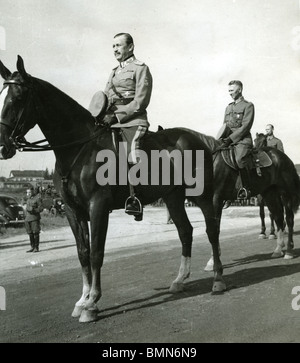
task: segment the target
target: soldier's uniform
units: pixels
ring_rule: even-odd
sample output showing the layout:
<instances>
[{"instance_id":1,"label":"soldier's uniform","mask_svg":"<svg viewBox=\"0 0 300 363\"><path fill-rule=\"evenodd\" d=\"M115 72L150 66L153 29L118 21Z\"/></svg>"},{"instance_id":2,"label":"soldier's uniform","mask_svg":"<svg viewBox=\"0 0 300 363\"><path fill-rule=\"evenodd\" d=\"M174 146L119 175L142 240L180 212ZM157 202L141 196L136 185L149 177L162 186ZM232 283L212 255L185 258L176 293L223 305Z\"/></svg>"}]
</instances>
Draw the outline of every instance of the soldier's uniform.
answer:
<instances>
[{"instance_id":1,"label":"soldier's uniform","mask_svg":"<svg viewBox=\"0 0 300 363\"><path fill-rule=\"evenodd\" d=\"M40 225L40 221L41 217L40 214L43 209L41 198L39 194L32 196L27 200L26 205L25 227L28 234L30 238L31 250L27 252L39 252L39 243Z\"/></svg>"},{"instance_id":2,"label":"soldier's uniform","mask_svg":"<svg viewBox=\"0 0 300 363\"><path fill-rule=\"evenodd\" d=\"M268 147L272 147L277 149L283 152L284 152L283 144L281 140L277 138L273 135L272 136L268 136L267 139L267 145Z\"/></svg>"},{"instance_id":3,"label":"soldier's uniform","mask_svg":"<svg viewBox=\"0 0 300 363\"><path fill-rule=\"evenodd\" d=\"M139 146L139 141L148 129L149 125L146 109L150 101L152 90L152 76L148 67L145 63L138 61L133 55L130 58L120 63L119 67L114 68L110 76L104 91L108 98L109 106L108 105L109 112L114 113L117 118L118 123L112 125L111 128L121 128L121 132L124 140L128 142L128 154L132 151L138 150ZM136 163L136 156L133 152L133 160L129 160Z\"/></svg>"},{"instance_id":4,"label":"soldier's uniform","mask_svg":"<svg viewBox=\"0 0 300 363\"><path fill-rule=\"evenodd\" d=\"M234 145L237 164L242 169L247 166L246 157L252 148L253 144L252 137L250 131L253 124L254 118L254 105L250 102L246 101L242 96L236 102L232 102L227 106L225 111L224 122L230 130L230 134L229 136L232 141Z\"/></svg>"}]
</instances>

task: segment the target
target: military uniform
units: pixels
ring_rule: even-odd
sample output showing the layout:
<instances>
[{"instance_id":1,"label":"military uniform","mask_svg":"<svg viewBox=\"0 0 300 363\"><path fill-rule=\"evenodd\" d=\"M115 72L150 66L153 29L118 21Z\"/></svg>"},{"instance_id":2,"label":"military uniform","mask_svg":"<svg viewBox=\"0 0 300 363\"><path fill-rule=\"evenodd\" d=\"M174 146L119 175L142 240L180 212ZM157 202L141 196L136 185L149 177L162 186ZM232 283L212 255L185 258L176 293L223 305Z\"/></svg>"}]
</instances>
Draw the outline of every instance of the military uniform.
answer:
<instances>
[{"instance_id":1,"label":"military uniform","mask_svg":"<svg viewBox=\"0 0 300 363\"><path fill-rule=\"evenodd\" d=\"M146 109L150 101L152 90L152 76L147 65L137 60L134 55L120 64L118 67L114 68L109 77L104 93L107 95L109 104L108 110L116 116L118 122L110 126L113 128L121 128L122 137L128 144L128 153L139 149L139 141L148 129L149 125ZM133 158L132 162L135 163L137 155L133 154Z\"/></svg>"},{"instance_id":2,"label":"military uniform","mask_svg":"<svg viewBox=\"0 0 300 363\"><path fill-rule=\"evenodd\" d=\"M277 149L283 152L284 152L283 144L281 140L277 138L273 135L272 136L268 136L267 139L267 145L268 147L272 147Z\"/></svg>"},{"instance_id":3,"label":"military uniform","mask_svg":"<svg viewBox=\"0 0 300 363\"><path fill-rule=\"evenodd\" d=\"M246 157L251 149L252 149L253 143L252 137L250 132L254 119L254 106L252 103L245 100L244 97L240 97L237 101L231 103L227 106L225 111L224 122L230 130L230 134L229 137L232 141L234 145L237 164L241 169L247 166Z\"/></svg>"},{"instance_id":4,"label":"military uniform","mask_svg":"<svg viewBox=\"0 0 300 363\"><path fill-rule=\"evenodd\" d=\"M40 221L41 217L40 214L43 209L41 198L39 194L30 197L27 201L26 206L25 227L30 239L31 249L27 252L39 252L39 241L40 225Z\"/></svg>"}]
</instances>

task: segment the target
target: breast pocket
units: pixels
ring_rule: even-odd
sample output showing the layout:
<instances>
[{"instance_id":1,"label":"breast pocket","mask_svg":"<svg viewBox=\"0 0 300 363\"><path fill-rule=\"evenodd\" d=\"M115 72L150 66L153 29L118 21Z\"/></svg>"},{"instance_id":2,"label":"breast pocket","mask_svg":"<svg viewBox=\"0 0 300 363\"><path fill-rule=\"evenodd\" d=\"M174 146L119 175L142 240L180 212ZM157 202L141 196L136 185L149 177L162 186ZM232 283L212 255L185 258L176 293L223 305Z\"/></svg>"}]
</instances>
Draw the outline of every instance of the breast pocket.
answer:
<instances>
[{"instance_id":1,"label":"breast pocket","mask_svg":"<svg viewBox=\"0 0 300 363\"><path fill-rule=\"evenodd\" d=\"M236 127L240 127L242 125L243 117L243 112L234 112L233 117L234 122L235 126Z\"/></svg>"},{"instance_id":2,"label":"breast pocket","mask_svg":"<svg viewBox=\"0 0 300 363\"><path fill-rule=\"evenodd\" d=\"M125 81L130 80L132 81L134 77L134 71L125 71L127 72L123 72L119 74L118 75L118 79L120 82L124 82Z\"/></svg>"}]
</instances>

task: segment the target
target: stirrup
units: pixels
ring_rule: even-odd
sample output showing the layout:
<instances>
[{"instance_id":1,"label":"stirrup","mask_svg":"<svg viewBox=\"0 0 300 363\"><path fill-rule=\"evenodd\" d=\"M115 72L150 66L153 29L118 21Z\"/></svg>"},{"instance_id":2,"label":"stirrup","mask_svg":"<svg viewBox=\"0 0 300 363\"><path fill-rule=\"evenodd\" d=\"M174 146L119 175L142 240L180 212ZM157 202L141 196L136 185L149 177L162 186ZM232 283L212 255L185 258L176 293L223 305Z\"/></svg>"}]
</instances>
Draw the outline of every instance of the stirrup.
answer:
<instances>
[{"instance_id":1,"label":"stirrup","mask_svg":"<svg viewBox=\"0 0 300 363\"><path fill-rule=\"evenodd\" d=\"M251 193L250 191L243 187L241 188L240 188L237 194L237 200L246 200L250 199Z\"/></svg>"},{"instance_id":2,"label":"stirrup","mask_svg":"<svg viewBox=\"0 0 300 363\"><path fill-rule=\"evenodd\" d=\"M141 216L143 213L143 208L141 203L139 199L135 196L130 196L126 199L125 206L125 213L129 214L127 215Z\"/></svg>"}]
</instances>

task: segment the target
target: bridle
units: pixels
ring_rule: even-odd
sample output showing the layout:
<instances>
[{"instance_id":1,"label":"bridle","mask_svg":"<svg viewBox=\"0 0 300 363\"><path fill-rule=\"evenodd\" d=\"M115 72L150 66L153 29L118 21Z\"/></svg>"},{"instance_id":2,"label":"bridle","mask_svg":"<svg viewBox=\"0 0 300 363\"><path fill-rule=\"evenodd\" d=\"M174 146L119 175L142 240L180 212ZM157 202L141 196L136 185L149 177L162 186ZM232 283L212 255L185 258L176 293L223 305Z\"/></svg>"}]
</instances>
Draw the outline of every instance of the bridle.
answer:
<instances>
[{"instance_id":1,"label":"bridle","mask_svg":"<svg viewBox=\"0 0 300 363\"><path fill-rule=\"evenodd\" d=\"M11 85L17 85L23 87L29 88L30 91L25 102L25 105L19 115L14 126L11 125L1 120L0 124L8 128L12 131L9 138L13 144L15 148L22 152L27 151L46 151L66 148L78 145L82 145L91 140L97 137L102 131L103 133L103 128L98 126L98 130L93 134L72 142L60 145L51 146L47 141L47 139L44 139L33 142L28 142L24 137L26 133L17 136L17 132L21 130L25 123L24 116L26 114L26 110L29 106L30 100L32 100L32 86L23 83L17 80L5 80L3 83L3 87L0 92L0 96L5 88ZM47 144L43 143L47 142Z\"/></svg>"}]
</instances>

